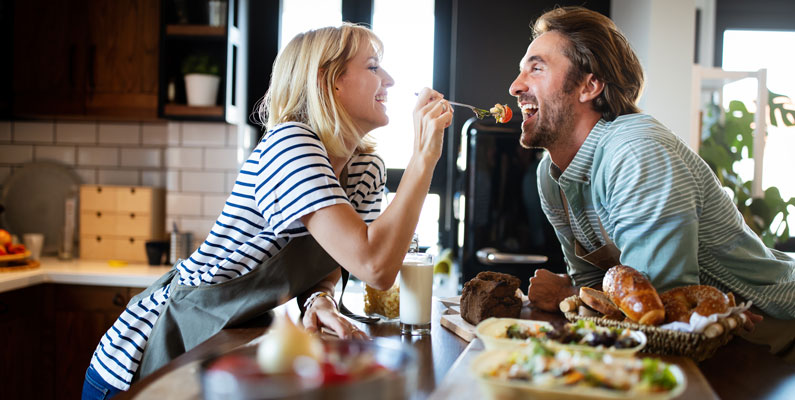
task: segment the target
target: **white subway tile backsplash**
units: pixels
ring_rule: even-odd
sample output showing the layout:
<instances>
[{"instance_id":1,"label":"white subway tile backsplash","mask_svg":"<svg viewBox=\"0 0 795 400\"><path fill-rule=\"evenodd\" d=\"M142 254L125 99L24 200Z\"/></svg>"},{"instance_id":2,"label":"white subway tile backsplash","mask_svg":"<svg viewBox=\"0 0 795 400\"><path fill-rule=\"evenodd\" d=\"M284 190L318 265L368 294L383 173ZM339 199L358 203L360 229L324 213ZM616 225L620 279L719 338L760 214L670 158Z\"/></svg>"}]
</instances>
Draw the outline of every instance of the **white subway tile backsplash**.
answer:
<instances>
[{"instance_id":1,"label":"white subway tile backsplash","mask_svg":"<svg viewBox=\"0 0 795 400\"><path fill-rule=\"evenodd\" d=\"M146 148L121 148L121 166L126 167L144 167L157 168L162 166L162 149Z\"/></svg>"},{"instance_id":2,"label":"white subway tile backsplash","mask_svg":"<svg viewBox=\"0 0 795 400\"><path fill-rule=\"evenodd\" d=\"M130 185L135 186L140 185L139 172L138 170L118 170L102 169L98 171L98 184L109 185Z\"/></svg>"},{"instance_id":3,"label":"white subway tile backsplash","mask_svg":"<svg viewBox=\"0 0 795 400\"><path fill-rule=\"evenodd\" d=\"M99 131L98 140L100 144L132 144L137 145L141 143L141 123L109 123L101 122L99 125Z\"/></svg>"},{"instance_id":4,"label":"white subway tile backsplash","mask_svg":"<svg viewBox=\"0 0 795 400\"><path fill-rule=\"evenodd\" d=\"M58 121L55 126L56 143L68 143L91 144L97 144L97 123L81 122L64 122Z\"/></svg>"},{"instance_id":5,"label":"white subway tile backsplash","mask_svg":"<svg viewBox=\"0 0 795 400\"><path fill-rule=\"evenodd\" d=\"M73 146L35 146L34 157L36 161L53 161L68 165L75 165L76 157L76 148Z\"/></svg>"},{"instance_id":6,"label":"white subway tile backsplash","mask_svg":"<svg viewBox=\"0 0 795 400\"><path fill-rule=\"evenodd\" d=\"M239 173L238 171L229 171L225 173L226 177L226 184L227 190L225 191L230 193L234 189L234 185L236 180Z\"/></svg>"},{"instance_id":7,"label":"white subway tile backsplash","mask_svg":"<svg viewBox=\"0 0 795 400\"><path fill-rule=\"evenodd\" d=\"M80 178L83 184L97 184L97 170L93 168L75 168L75 171Z\"/></svg>"},{"instance_id":8,"label":"white subway tile backsplash","mask_svg":"<svg viewBox=\"0 0 795 400\"><path fill-rule=\"evenodd\" d=\"M206 148L204 151L204 160L203 167L206 169L221 169L225 170L232 169L237 169L239 166L237 162L237 150L233 148L217 149L219 148Z\"/></svg>"},{"instance_id":9,"label":"white subway tile backsplash","mask_svg":"<svg viewBox=\"0 0 795 400\"><path fill-rule=\"evenodd\" d=\"M202 196L199 194L185 194L174 192L169 192L166 196L167 213L170 215L189 216L202 216Z\"/></svg>"},{"instance_id":10,"label":"white subway tile backsplash","mask_svg":"<svg viewBox=\"0 0 795 400\"><path fill-rule=\"evenodd\" d=\"M119 149L114 147L78 147L78 165L85 166L119 166Z\"/></svg>"},{"instance_id":11,"label":"white subway tile backsplash","mask_svg":"<svg viewBox=\"0 0 795 400\"><path fill-rule=\"evenodd\" d=\"M203 197L202 213L204 216L217 218L220 214L225 204L228 195L209 195L205 194Z\"/></svg>"},{"instance_id":12,"label":"white subway tile backsplash","mask_svg":"<svg viewBox=\"0 0 795 400\"><path fill-rule=\"evenodd\" d=\"M227 125L226 140L226 146L232 148L236 148L238 144L237 125Z\"/></svg>"},{"instance_id":13,"label":"white subway tile backsplash","mask_svg":"<svg viewBox=\"0 0 795 400\"><path fill-rule=\"evenodd\" d=\"M181 191L180 178L180 172L175 170L170 170L166 172L165 177L166 181L165 186L168 191Z\"/></svg>"},{"instance_id":14,"label":"white subway tile backsplash","mask_svg":"<svg viewBox=\"0 0 795 400\"><path fill-rule=\"evenodd\" d=\"M28 145L0 145L0 163L5 164L19 164L32 161L33 159L33 152L34 146Z\"/></svg>"},{"instance_id":15,"label":"white subway tile backsplash","mask_svg":"<svg viewBox=\"0 0 795 400\"><path fill-rule=\"evenodd\" d=\"M9 121L0 121L0 142L10 142L12 138L12 133L11 122Z\"/></svg>"},{"instance_id":16,"label":"white subway tile backsplash","mask_svg":"<svg viewBox=\"0 0 795 400\"><path fill-rule=\"evenodd\" d=\"M161 170L157 171L149 171L145 170L141 172L141 183L143 186L164 187L166 186L166 172Z\"/></svg>"},{"instance_id":17,"label":"white subway tile backsplash","mask_svg":"<svg viewBox=\"0 0 795 400\"><path fill-rule=\"evenodd\" d=\"M54 143L54 122L25 122L15 121L13 128L13 138L14 142L23 143L28 143L32 142L39 143Z\"/></svg>"},{"instance_id":18,"label":"white subway tile backsplash","mask_svg":"<svg viewBox=\"0 0 795 400\"><path fill-rule=\"evenodd\" d=\"M222 193L227 192L225 184L225 180L224 173L220 172L201 172L181 171L181 181L180 183L182 192L216 193Z\"/></svg>"},{"instance_id":19,"label":"white subway tile backsplash","mask_svg":"<svg viewBox=\"0 0 795 400\"><path fill-rule=\"evenodd\" d=\"M194 242L199 243L203 242L209 233L217 218L209 218L181 217L180 220L180 230L184 232L192 232L194 237Z\"/></svg>"},{"instance_id":20,"label":"white subway tile backsplash","mask_svg":"<svg viewBox=\"0 0 795 400\"><path fill-rule=\"evenodd\" d=\"M145 145L156 146L160 146L168 144L168 123L142 123L142 143Z\"/></svg>"},{"instance_id":21,"label":"white subway tile backsplash","mask_svg":"<svg viewBox=\"0 0 795 400\"><path fill-rule=\"evenodd\" d=\"M181 145L181 134L182 122L168 122L167 127L167 141L169 146L177 146Z\"/></svg>"},{"instance_id":22,"label":"white subway tile backsplash","mask_svg":"<svg viewBox=\"0 0 795 400\"><path fill-rule=\"evenodd\" d=\"M170 148L166 149L165 158L165 163L167 168L186 169L200 169L203 164L203 152L201 148L188 148L183 147L179 148Z\"/></svg>"},{"instance_id":23,"label":"white subway tile backsplash","mask_svg":"<svg viewBox=\"0 0 795 400\"><path fill-rule=\"evenodd\" d=\"M226 124L222 123L198 123L184 122L182 125L182 144L185 146L224 146L226 142Z\"/></svg>"}]
</instances>

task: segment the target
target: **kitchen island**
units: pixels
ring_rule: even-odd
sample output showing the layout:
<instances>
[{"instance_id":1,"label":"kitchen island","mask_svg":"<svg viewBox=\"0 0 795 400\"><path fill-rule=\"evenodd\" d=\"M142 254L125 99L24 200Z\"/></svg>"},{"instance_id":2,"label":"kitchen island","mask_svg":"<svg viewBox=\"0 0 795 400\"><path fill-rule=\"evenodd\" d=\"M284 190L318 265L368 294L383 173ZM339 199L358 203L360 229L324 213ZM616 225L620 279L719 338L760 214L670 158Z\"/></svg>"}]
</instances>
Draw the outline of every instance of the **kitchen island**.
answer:
<instances>
[{"instance_id":1,"label":"kitchen island","mask_svg":"<svg viewBox=\"0 0 795 400\"><path fill-rule=\"evenodd\" d=\"M698 364L682 357L665 357L669 361L676 362L689 372L690 383L686 391L678 398L687 399L719 398L724 399L795 399L795 364L788 364L767 352L765 348L735 337L730 343L719 349L713 357ZM391 322L373 325L355 324L374 337L388 337L407 343L417 351L419 364L418 375L419 380L417 397L436 399L450 398L449 393L456 393L455 399L480 398L474 379L458 379L461 375L452 376L448 381L444 378L449 372L457 374L469 366L454 363L466 351L470 351L467 342L440 325L440 319L445 307L434 298L431 335L423 337L400 336L397 323ZM223 330L200 345L179 357L151 375L132 385L130 391L120 393L116 398L123 399L146 398L201 399L201 389L198 382L198 362L218 353L227 351L250 342L267 331L263 326L252 326ZM562 320L562 315L530 310L530 318L542 320ZM297 305L292 301L275 311L285 313L294 319L298 318ZM361 293L346 293L345 302L350 307L360 301ZM451 391L451 386L456 384L474 388L461 397L461 390Z\"/></svg>"}]
</instances>

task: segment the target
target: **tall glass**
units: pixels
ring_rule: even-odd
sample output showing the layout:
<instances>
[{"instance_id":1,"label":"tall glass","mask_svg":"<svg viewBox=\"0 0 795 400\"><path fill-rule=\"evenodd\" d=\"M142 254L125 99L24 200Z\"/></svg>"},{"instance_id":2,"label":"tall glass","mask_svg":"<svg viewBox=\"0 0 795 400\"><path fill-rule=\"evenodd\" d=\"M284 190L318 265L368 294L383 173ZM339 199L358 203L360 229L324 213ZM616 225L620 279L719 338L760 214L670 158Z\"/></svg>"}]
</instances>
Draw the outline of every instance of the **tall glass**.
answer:
<instances>
[{"instance_id":1,"label":"tall glass","mask_svg":"<svg viewBox=\"0 0 795 400\"><path fill-rule=\"evenodd\" d=\"M433 274L433 258L430 254L420 253L408 253L405 257L400 270L400 325L402 334L419 335L425 335L430 333L431 317Z\"/></svg>"}]
</instances>

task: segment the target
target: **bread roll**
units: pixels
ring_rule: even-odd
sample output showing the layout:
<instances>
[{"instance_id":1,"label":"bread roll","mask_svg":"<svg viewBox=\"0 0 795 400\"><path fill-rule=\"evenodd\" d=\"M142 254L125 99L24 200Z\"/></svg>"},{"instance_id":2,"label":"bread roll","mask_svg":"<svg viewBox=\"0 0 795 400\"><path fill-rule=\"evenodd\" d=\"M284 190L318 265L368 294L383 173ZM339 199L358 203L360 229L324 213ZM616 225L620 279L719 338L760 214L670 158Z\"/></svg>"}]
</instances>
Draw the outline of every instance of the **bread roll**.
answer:
<instances>
[{"instance_id":1,"label":"bread roll","mask_svg":"<svg viewBox=\"0 0 795 400\"><path fill-rule=\"evenodd\" d=\"M657 292L648 279L638 271L628 266L618 265L608 270L603 280L603 289L608 296L630 320L643 324L652 325L660 325L665 319L665 311L661 300Z\"/></svg>"},{"instance_id":2,"label":"bread roll","mask_svg":"<svg viewBox=\"0 0 795 400\"><path fill-rule=\"evenodd\" d=\"M511 275L492 271L481 271L477 276L466 283L463 288L460 305L461 315L464 320L474 325L490 317L507 318L520 318L522 303L521 297L516 293L521 283L519 279Z\"/></svg>"},{"instance_id":3,"label":"bread roll","mask_svg":"<svg viewBox=\"0 0 795 400\"><path fill-rule=\"evenodd\" d=\"M621 311L608 297L604 292L588 287L580 287L579 296L584 303L593 309L605 315L607 318L617 320L622 320L624 317Z\"/></svg>"}]
</instances>

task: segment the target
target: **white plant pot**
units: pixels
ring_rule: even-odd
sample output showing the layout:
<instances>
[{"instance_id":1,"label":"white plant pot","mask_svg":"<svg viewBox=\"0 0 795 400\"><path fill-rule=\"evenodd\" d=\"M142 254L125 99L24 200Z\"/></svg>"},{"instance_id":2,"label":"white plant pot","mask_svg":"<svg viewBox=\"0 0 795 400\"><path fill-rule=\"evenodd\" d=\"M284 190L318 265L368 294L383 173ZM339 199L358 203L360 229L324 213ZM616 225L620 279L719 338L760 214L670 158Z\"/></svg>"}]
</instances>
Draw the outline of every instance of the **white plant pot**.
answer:
<instances>
[{"instance_id":1,"label":"white plant pot","mask_svg":"<svg viewBox=\"0 0 795 400\"><path fill-rule=\"evenodd\" d=\"M214 75L202 74L187 74L185 77L185 82L188 106L215 106L220 81L220 77Z\"/></svg>"}]
</instances>

